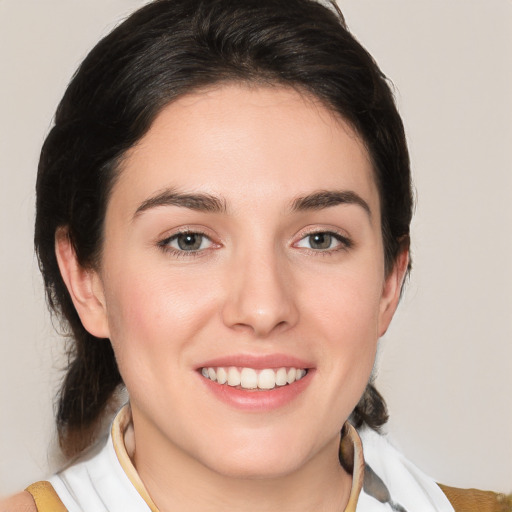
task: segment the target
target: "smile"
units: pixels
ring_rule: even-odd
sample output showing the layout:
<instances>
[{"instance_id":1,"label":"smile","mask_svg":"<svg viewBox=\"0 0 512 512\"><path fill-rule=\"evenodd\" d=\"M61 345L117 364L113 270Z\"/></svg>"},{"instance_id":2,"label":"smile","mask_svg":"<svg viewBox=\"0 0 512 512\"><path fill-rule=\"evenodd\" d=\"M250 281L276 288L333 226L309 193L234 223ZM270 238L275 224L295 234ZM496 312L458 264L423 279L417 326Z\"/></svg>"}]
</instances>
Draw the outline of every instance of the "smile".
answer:
<instances>
[{"instance_id":1,"label":"smile","mask_svg":"<svg viewBox=\"0 0 512 512\"><path fill-rule=\"evenodd\" d=\"M293 383L300 380L307 374L307 370L302 368L284 367L277 369L268 368L258 369L247 367L242 368L232 366L228 367L205 367L201 368L201 373L203 377L219 384L241 389L250 390L271 390L277 387L282 387Z\"/></svg>"}]
</instances>

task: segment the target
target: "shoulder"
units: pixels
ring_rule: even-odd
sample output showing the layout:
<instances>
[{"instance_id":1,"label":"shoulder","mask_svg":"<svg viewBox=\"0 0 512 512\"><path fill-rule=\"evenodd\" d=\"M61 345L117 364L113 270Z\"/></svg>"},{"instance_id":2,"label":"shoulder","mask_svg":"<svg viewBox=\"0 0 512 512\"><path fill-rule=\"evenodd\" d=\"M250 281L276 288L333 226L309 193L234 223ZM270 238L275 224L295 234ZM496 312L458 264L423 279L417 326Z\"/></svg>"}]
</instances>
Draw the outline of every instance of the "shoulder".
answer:
<instances>
[{"instance_id":1,"label":"shoulder","mask_svg":"<svg viewBox=\"0 0 512 512\"><path fill-rule=\"evenodd\" d=\"M34 500L29 492L24 491L6 499L0 500L0 512L37 512L37 509Z\"/></svg>"},{"instance_id":2,"label":"shoulder","mask_svg":"<svg viewBox=\"0 0 512 512\"><path fill-rule=\"evenodd\" d=\"M0 512L65 512L67 510L58 496L50 482L46 481L41 481L30 485L25 491L6 499L0 502Z\"/></svg>"},{"instance_id":3,"label":"shoulder","mask_svg":"<svg viewBox=\"0 0 512 512\"><path fill-rule=\"evenodd\" d=\"M456 512L512 512L512 495L508 495L475 489L461 489L438 484L452 505Z\"/></svg>"}]
</instances>

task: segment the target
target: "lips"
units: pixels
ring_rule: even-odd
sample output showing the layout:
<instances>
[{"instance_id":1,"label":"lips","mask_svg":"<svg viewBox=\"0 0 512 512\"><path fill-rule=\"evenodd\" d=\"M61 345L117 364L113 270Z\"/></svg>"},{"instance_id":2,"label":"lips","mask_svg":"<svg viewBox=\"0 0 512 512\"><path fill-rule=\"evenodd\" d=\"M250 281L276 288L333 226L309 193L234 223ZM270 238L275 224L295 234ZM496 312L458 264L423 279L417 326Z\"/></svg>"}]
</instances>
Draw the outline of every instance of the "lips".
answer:
<instances>
[{"instance_id":1,"label":"lips","mask_svg":"<svg viewBox=\"0 0 512 512\"><path fill-rule=\"evenodd\" d=\"M273 354L263 356L235 355L206 361L196 367L197 373L206 387L215 396L232 407L255 412L263 412L282 407L295 401L308 387L315 373L314 365L310 362L291 356Z\"/></svg>"}]
</instances>

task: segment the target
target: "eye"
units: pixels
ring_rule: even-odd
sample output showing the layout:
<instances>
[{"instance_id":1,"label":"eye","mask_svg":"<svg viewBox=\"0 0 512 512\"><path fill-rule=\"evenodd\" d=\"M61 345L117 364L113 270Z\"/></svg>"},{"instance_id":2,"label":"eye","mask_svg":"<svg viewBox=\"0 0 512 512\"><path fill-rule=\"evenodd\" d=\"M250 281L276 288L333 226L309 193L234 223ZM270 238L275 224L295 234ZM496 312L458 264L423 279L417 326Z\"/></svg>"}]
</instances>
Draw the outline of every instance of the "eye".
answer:
<instances>
[{"instance_id":1,"label":"eye","mask_svg":"<svg viewBox=\"0 0 512 512\"><path fill-rule=\"evenodd\" d=\"M174 235L160 242L159 245L166 249L171 249L180 252L195 252L207 249L213 245L212 241L204 234L196 232L182 232Z\"/></svg>"},{"instance_id":2,"label":"eye","mask_svg":"<svg viewBox=\"0 0 512 512\"><path fill-rule=\"evenodd\" d=\"M317 251L326 251L350 248L351 244L350 240L336 233L328 232L317 232L306 235L296 245L296 247L311 249Z\"/></svg>"}]
</instances>

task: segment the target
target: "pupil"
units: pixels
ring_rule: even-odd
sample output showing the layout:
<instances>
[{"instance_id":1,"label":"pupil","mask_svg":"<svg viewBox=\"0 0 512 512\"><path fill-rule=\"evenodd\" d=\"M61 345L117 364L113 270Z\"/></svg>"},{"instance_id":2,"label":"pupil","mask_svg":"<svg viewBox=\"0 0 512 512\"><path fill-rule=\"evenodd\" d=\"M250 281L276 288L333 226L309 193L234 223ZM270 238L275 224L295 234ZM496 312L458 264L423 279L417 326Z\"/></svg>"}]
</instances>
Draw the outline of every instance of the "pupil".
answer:
<instances>
[{"instance_id":1,"label":"pupil","mask_svg":"<svg viewBox=\"0 0 512 512\"><path fill-rule=\"evenodd\" d=\"M200 247L202 239L202 235L192 234L185 234L178 237L178 246L183 250L196 250Z\"/></svg>"},{"instance_id":2,"label":"pupil","mask_svg":"<svg viewBox=\"0 0 512 512\"><path fill-rule=\"evenodd\" d=\"M311 236L311 247L317 249L326 249L330 247L331 243L331 235L324 233L318 233Z\"/></svg>"}]
</instances>

